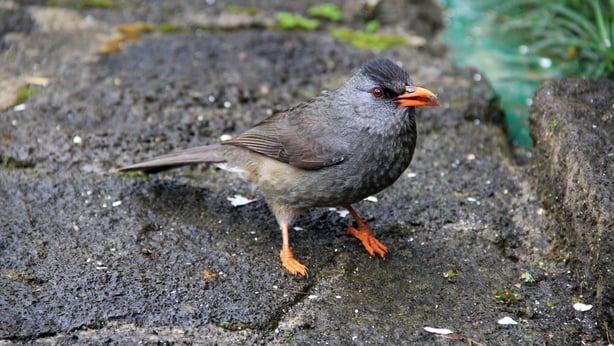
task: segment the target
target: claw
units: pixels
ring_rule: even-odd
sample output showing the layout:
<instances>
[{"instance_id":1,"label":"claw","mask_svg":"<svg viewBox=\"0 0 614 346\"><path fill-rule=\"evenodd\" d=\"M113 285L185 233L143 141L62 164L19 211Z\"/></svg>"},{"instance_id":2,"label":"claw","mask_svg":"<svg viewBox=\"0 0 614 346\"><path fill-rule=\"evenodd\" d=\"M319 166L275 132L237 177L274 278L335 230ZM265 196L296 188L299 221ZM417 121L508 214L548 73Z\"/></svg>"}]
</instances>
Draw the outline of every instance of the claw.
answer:
<instances>
[{"instance_id":1,"label":"claw","mask_svg":"<svg viewBox=\"0 0 614 346\"><path fill-rule=\"evenodd\" d=\"M378 240L375 237L370 229L362 220L351 206L347 204L346 208L350 213L355 220L359 228L357 229L351 226L348 226L347 232L361 241L367 252L372 256L376 254L383 258L385 254L389 252L388 248Z\"/></svg>"},{"instance_id":2,"label":"claw","mask_svg":"<svg viewBox=\"0 0 614 346\"><path fill-rule=\"evenodd\" d=\"M307 267L302 264L294 258L293 254L289 248L287 249L282 249L280 252L280 258L283 266L290 274L295 275L300 275L306 278L308 271Z\"/></svg>"},{"instance_id":3,"label":"claw","mask_svg":"<svg viewBox=\"0 0 614 346\"><path fill-rule=\"evenodd\" d=\"M280 257L282 264L287 271L293 275L300 275L306 277L308 272L307 267L302 264L294 258L289 242L289 238L288 223L283 223L285 224L281 224L282 238L282 248L280 252Z\"/></svg>"},{"instance_id":4,"label":"claw","mask_svg":"<svg viewBox=\"0 0 614 346\"><path fill-rule=\"evenodd\" d=\"M348 226L347 233L359 239L362 243L367 252L372 256L376 254L383 258L385 254L389 252L388 248L377 239L375 237L371 231L368 227L360 227L360 231L353 227Z\"/></svg>"}]
</instances>

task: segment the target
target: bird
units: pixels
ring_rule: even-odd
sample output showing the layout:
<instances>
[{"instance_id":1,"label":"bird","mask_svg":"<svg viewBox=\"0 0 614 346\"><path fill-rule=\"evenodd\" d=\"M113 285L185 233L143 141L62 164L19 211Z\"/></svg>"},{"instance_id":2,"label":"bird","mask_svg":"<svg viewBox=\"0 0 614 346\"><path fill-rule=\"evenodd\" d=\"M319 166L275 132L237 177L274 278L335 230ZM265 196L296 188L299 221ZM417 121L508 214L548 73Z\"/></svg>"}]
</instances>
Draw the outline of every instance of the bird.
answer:
<instances>
[{"instance_id":1,"label":"bird","mask_svg":"<svg viewBox=\"0 0 614 346\"><path fill-rule=\"evenodd\" d=\"M137 171L150 174L181 166L202 163L213 163L224 169L237 173L244 179L253 184L264 197L280 228L282 241L279 257L283 266L291 275L307 277L308 268L294 257L290 244L289 228L297 217L311 208L324 207L345 207L356 222L356 227L348 226L347 233L359 239L369 255L383 258L390 251L376 237L351 205L388 187L398 179L410 164L416 145L417 133L414 107L438 106L437 96L431 90L413 85L407 72L388 58L375 58L366 61L337 89L323 93L286 110L275 113L237 136L217 143L177 151L116 169L120 172Z\"/></svg>"}]
</instances>

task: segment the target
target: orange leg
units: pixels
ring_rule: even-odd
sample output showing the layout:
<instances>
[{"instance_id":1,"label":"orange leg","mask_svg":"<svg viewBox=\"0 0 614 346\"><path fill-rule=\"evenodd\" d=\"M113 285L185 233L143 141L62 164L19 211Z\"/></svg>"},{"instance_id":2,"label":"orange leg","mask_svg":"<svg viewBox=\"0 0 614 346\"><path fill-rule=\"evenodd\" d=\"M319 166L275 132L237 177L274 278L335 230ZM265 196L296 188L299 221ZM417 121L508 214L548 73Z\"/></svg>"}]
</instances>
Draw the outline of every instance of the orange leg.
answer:
<instances>
[{"instance_id":1,"label":"orange leg","mask_svg":"<svg viewBox=\"0 0 614 346\"><path fill-rule=\"evenodd\" d=\"M347 233L359 239L362 243L368 253L372 256L376 254L383 258L385 254L389 252L388 248L386 246L376 239L372 232L369 228L361 219L351 205L344 206L356 221L358 229L348 225Z\"/></svg>"},{"instance_id":2,"label":"orange leg","mask_svg":"<svg viewBox=\"0 0 614 346\"><path fill-rule=\"evenodd\" d=\"M282 238L282 248L280 252L280 258L283 266L290 274L295 275L307 276L307 268L302 264L294 258L289 242L289 236L288 223L281 224Z\"/></svg>"}]
</instances>

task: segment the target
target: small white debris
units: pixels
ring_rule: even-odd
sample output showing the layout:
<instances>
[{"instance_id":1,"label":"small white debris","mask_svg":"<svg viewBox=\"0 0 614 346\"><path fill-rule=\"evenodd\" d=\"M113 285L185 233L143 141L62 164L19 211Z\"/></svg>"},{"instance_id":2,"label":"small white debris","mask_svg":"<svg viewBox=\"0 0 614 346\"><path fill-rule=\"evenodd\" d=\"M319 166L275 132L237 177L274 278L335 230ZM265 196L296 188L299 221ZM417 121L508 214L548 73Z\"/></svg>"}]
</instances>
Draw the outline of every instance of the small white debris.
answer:
<instances>
[{"instance_id":1,"label":"small white debris","mask_svg":"<svg viewBox=\"0 0 614 346\"><path fill-rule=\"evenodd\" d=\"M477 199L472 197L468 197L467 200L468 202L472 202L473 203L477 202Z\"/></svg>"},{"instance_id":2,"label":"small white debris","mask_svg":"<svg viewBox=\"0 0 614 346\"><path fill-rule=\"evenodd\" d=\"M80 144L82 143L82 139L81 137L77 135L78 136L74 136L72 141L73 141L74 144Z\"/></svg>"},{"instance_id":3,"label":"small white debris","mask_svg":"<svg viewBox=\"0 0 614 346\"><path fill-rule=\"evenodd\" d=\"M409 178L413 178L417 177L417 173L411 172L407 174L408 179Z\"/></svg>"},{"instance_id":4,"label":"small white debris","mask_svg":"<svg viewBox=\"0 0 614 346\"><path fill-rule=\"evenodd\" d=\"M319 297L316 295L309 295L307 298L311 300L316 299Z\"/></svg>"},{"instance_id":5,"label":"small white debris","mask_svg":"<svg viewBox=\"0 0 614 346\"><path fill-rule=\"evenodd\" d=\"M29 84L31 84L46 87L49 81L49 79L48 78L36 76L29 76L25 78L25 82Z\"/></svg>"},{"instance_id":6,"label":"small white debris","mask_svg":"<svg viewBox=\"0 0 614 346\"><path fill-rule=\"evenodd\" d=\"M336 208L329 208L330 211L334 211L338 213L341 216L339 217L345 218L349 213L349 211L345 209L341 209L339 210Z\"/></svg>"},{"instance_id":7,"label":"small white debris","mask_svg":"<svg viewBox=\"0 0 614 346\"><path fill-rule=\"evenodd\" d=\"M583 312L591 310L593 306L592 305L580 303L579 302L572 305L575 310Z\"/></svg>"},{"instance_id":8,"label":"small white debris","mask_svg":"<svg viewBox=\"0 0 614 346\"><path fill-rule=\"evenodd\" d=\"M501 325L516 325L519 323L510 317L506 316L498 320L497 323Z\"/></svg>"},{"instance_id":9,"label":"small white debris","mask_svg":"<svg viewBox=\"0 0 614 346\"><path fill-rule=\"evenodd\" d=\"M117 207L121 205L123 203L121 202L123 201L119 200L117 201L116 201L112 203L112 207Z\"/></svg>"},{"instance_id":10,"label":"small white debris","mask_svg":"<svg viewBox=\"0 0 614 346\"><path fill-rule=\"evenodd\" d=\"M339 295L335 296L336 299L340 299L343 298Z\"/></svg>"},{"instance_id":11,"label":"small white debris","mask_svg":"<svg viewBox=\"0 0 614 346\"><path fill-rule=\"evenodd\" d=\"M472 153L469 153L466 158L468 161L472 161L476 159L476 155Z\"/></svg>"},{"instance_id":12,"label":"small white debris","mask_svg":"<svg viewBox=\"0 0 614 346\"><path fill-rule=\"evenodd\" d=\"M253 197L247 196L249 197L247 197L240 195L237 194L232 197L227 197L227 200L231 202L232 206L234 207L246 205L255 201L257 200Z\"/></svg>"},{"instance_id":13,"label":"small white debris","mask_svg":"<svg viewBox=\"0 0 614 346\"><path fill-rule=\"evenodd\" d=\"M482 80L482 78L481 74L477 73L473 75L473 77L474 81L478 82Z\"/></svg>"},{"instance_id":14,"label":"small white debris","mask_svg":"<svg viewBox=\"0 0 614 346\"><path fill-rule=\"evenodd\" d=\"M26 109L26 105L24 104L18 104L13 107L13 110L17 112L22 111Z\"/></svg>"},{"instance_id":15,"label":"small white debris","mask_svg":"<svg viewBox=\"0 0 614 346\"><path fill-rule=\"evenodd\" d=\"M430 333L443 335L452 334L453 332L452 330L445 328L441 328L426 326L424 326L424 330Z\"/></svg>"},{"instance_id":16,"label":"small white debris","mask_svg":"<svg viewBox=\"0 0 614 346\"><path fill-rule=\"evenodd\" d=\"M223 105L225 109L226 107L227 109L231 107L232 105L230 101L224 101Z\"/></svg>"},{"instance_id":17,"label":"small white debris","mask_svg":"<svg viewBox=\"0 0 614 346\"><path fill-rule=\"evenodd\" d=\"M303 231L304 229L302 227L296 226L292 228L296 231Z\"/></svg>"},{"instance_id":18,"label":"small white debris","mask_svg":"<svg viewBox=\"0 0 614 346\"><path fill-rule=\"evenodd\" d=\"M378 202L378 198L374 196L371 196L367 197L363 200L371 202L376 203Z\"/></svg>"},{"instance_id":19,"label":"small white debris","mask_svg":"<svg viewBox=\"0 0 614 346\"><path fill-rule=\"evenodd\" d=\"M98 270L104 270L108 269L108 267L104 265L103 261L97 260L93 262L96 266L95 269ZM88 260L89 262L89 259Z\"/></svg>"},{"instance_id":20,"label":"small white debris","mask_svg":"<svg viewBox=\"0 0 614 346\"><path fill-rule=\"evenodd\" d=\"M232 136L228 134L224 134L220 136L220 140L223 141L229 140L232 139Z\"/></svg>"}]
</instances>

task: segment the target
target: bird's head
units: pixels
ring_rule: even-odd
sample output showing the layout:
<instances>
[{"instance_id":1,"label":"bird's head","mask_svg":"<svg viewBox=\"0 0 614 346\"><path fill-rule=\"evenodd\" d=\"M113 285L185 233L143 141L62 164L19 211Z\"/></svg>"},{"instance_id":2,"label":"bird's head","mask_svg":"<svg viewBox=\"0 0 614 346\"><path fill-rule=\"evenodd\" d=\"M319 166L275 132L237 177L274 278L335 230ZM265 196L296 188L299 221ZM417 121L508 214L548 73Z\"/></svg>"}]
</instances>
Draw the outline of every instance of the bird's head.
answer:
<instances>
[{"instance_id":1,"label":"bird's head","mask_svg":"<svg viewBox=\"0 0 614 346\"><path fill-rule=\"evenodd\" d=\"M433 106L438 106L437 97L434 93L426 89L412 85L408 73L388 59L380 58L370 60L364 63L346 83L341 89L346 104L352 105L358 116L373 120L390 121L391 116L401 117L414 112L408 112L412 107Z\"/></svg>"}]
</instances>

